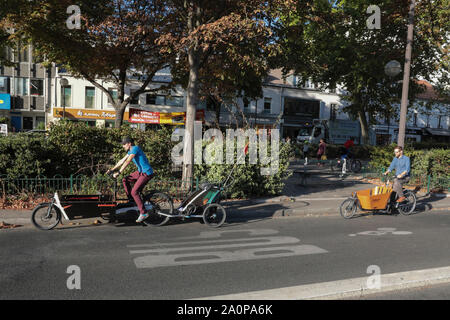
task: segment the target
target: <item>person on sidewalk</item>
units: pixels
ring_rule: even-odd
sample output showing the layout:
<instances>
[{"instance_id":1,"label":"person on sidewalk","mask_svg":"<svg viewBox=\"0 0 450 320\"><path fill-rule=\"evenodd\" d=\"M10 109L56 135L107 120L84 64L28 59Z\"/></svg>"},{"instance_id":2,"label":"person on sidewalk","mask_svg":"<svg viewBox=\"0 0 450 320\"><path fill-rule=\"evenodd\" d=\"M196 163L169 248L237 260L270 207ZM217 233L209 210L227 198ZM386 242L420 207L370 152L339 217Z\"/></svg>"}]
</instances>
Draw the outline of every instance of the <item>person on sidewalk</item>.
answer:
<instances>
[{"instance_id":1,"label":"person on sidewalk","mask_svg":"<svg viewBox=\"0 0 450 320\"><path fill-rule=\"evenodd\" d=\"M406 199L404 196L403 190L402 188L405 183L409 182L410 178L410 160L408 156L403 155L403 149L400 145L394 148L394 158L391 163L388 169L384 174L385 175L394 170L395 170L396 174L393 185L393 189L397 194L399 198L398 198L397 202L402 202Z\"/></svg>"},{"instance_id":2,"label":"person on sidewalk","mask_svg":"<svg viewBox=\"0 0 450 320\"><path fill-rule=\"evenodd\" d=\"M354 140L353 142L354 138L352 137L350 137L344 144L345 151L345 155L346 157L350 157L350 151L351 149L354 145Z\"/></svg>"},{"instance_id":3,"label":"person on sidewalk","mask_svg":"<svg viewBox=\"0 0 450 320\"><path fill-rule=\"evenodd\" d=\"M122 180L125 191L128 199L135 201L140 213L139 218L135 221L139 223L143 221L149 216L145 209L143 201L140 196L140 193L148 182L154 177L154 172L146 156L140 147L135 145L133 139L129 137L124 137L121 143L124 149L128 154L122 159L112 168L107 171L107 174L118 169L120 170L114 173L114 178L124 171L131 161L133 161L138 170L129 175ZM131 187L131 183L135 183L133 187Z\"/></svg>"},{"instance_id":4,"label":"person on sidewalk","mask_svg":"<svg viewBox=\"0 0 450 320\"><path fill-rule=\"evenodd\" d=\"M318 166L321 166L320 160L321 160L324 155L325 157L326 151L326 144L324 139L323 138L319 140L321 141L320 142L319 147L317 153Z\"/></svg>"}]
</instances>

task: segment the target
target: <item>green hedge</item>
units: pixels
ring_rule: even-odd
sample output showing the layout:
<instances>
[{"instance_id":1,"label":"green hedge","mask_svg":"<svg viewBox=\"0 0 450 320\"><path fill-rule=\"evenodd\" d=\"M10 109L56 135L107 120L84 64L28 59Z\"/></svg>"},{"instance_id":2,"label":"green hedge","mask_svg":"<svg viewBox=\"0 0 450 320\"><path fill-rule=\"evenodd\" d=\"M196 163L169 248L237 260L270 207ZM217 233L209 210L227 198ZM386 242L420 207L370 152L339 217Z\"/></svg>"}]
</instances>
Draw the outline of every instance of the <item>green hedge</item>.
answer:
<instances>
[{"instance_id":1,"label":"green hedge","mask_svg":"<svg viewBox=\"0 0 450 320\"><path fill-rule=\"evenodd\" d=\"M141 131L126 126L119 128L104 128L90 127L82 123L61 121L51 126L47 135L19 133L5 137L0 137L0 177L6 176L10 179L41 176L51 177L58 175L65 177L80 175L92 176L104 173L107 169L124 157L125 153L120 142L122 137L126 135L131 136L139 146L143 149L156 173L158 180L177 178L181 178L179 174L175 175L172 171L171 151L177 142L171 142L173 127L168 126L158 130ZM280 144L280 165L277 173L269 176L262 176L260 172L260 165L239 165L235 172L236 179L230 191L231 196L240 198L256 195L271 195L280 194L284 186L283 179L288 176L289 155L294 151L290 144ZM195 166L194 176L201 181L210 181L217 182L222 180L230 170L230 166L225 164L208 166L204 164ZM134 165L130 165L124 174L128 174L135 170Z\"/></svg>"},{"instance_id":2,"label":"green hedge","mask_svg":"<svg viewBox=\"0 0 450 320\"><path fill-rule=\"evenodd\" d=\"M272 174L268 175L263 175L261 169L261 164L258 158L257 164L249 164L249 158L247 154L245 164L237 166L230 179L232 182L227 191L228 195L232 198L245 198L251 196L278 195L282 192L284 185L284 180L293 174L288 170L289 164L289 158L295 148L290 144L280 142L279 157L279 163L278 170ZM216 164L208 165L194 165L194 176L200 179L200 181L224 182L234 166L230 164ZM224 146L223 153L225 163L226 155L226 146ZM271 147L268 143L268 156L270 159L270 153ZM235 153L235 160L237 158L236 151ZM264 166L269 167L270 163Z\"/></svg>"},{"instance_id":3,"label":"green hedge","mask_svg":"<svg viewBox=\"0 0 450 320\"><path fill-rule=\"evenodd\" d=\"M450 179L450 150L446 149L415 150L408 149L408 145L405 149L404 154L410 158L411 162L411 174L414 176L427 176L438 177L446 179ZM374 168L382 168L387 169L394 157L394 153L395 143L389 146L377 147L371 147L371 160L370 165Z\"/></svg>"},{"instance_id":4,"label":"green hedge","mask_svg":"<svg viewBox=\"0 0 450 320\"><path fill-rule=\"evenodd\" d=\"M52 124L47 135L19 133L5 137L0 137L0 176L5 175L11 178L18 178L22 176L33 177L39 175L51 177L57 174L66 177L81 174L90 176L99 173L105 172L107 168L114 164L124 156L124 151L120 143L121 137L128 135L134 138L136 142L143 150L160 178L168 178L171 173L170 155L173 145L170 139L173 130L168 128L152 131L142 131L125 127L109 129L104 128L90 127L82 123L71 122ZM126 173L135 169L131 165Z\"/></svg>"}]
</instances>

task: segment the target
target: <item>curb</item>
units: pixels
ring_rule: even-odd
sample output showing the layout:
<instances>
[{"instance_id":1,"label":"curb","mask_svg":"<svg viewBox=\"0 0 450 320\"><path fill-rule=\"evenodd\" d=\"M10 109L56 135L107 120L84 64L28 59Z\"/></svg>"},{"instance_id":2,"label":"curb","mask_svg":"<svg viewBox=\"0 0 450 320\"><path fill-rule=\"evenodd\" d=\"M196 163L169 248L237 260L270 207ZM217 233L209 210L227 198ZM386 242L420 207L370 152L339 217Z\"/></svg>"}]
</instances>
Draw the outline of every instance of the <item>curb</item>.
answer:
<instances>
[{"instance_id":1,"label":"curb","mask_svg":"<svg viewBox=\"0 0 450 320\"><path fill-rule=\"evenodd\" d=\"M197 298L200 300L330 300L343 299L353 297L358 297L385 292L422 287L426 285L430 285L450 282L450 267L436 268L394 273L379 276L379 285L372 284L374 276L355 278L326 282L273 289L232 294L211 297Z\"/></svg>"}]
</instances>

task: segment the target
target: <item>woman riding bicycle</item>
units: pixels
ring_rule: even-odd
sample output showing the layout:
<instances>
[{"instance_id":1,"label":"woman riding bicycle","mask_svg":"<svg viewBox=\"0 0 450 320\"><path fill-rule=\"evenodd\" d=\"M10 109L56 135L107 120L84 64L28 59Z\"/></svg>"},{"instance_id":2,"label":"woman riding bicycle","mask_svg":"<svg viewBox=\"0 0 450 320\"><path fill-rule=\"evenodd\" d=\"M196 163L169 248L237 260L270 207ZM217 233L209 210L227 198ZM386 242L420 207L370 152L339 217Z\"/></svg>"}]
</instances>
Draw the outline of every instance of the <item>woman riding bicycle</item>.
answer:
<instances>
[{"instance_id":1,"label":"woman riding bicycle","mask_svg":"<svg viewBox=\"0 0 450 320\"><path fill-rule=\"evenodd\" d=\"M119 172L115 172L113 176L115 178L124 171L131 161L133 161L137 167L138 170L126 177L122 180L127 197L131 200L133 199L138 207L140 215L136 222L141 222L148 218L149 216L145 209L143 201L140 196L140 193L148 182L153 178L154 172L146 156L140 147L136 146L132 138L128 137L124 137L121 143L125 151L127 151L127 155L123 158L112 168L107 171L107 173L113 172L119 168ZM135 183L133 187L130 186L133 182Z\"/></svg>"}]
</instances>

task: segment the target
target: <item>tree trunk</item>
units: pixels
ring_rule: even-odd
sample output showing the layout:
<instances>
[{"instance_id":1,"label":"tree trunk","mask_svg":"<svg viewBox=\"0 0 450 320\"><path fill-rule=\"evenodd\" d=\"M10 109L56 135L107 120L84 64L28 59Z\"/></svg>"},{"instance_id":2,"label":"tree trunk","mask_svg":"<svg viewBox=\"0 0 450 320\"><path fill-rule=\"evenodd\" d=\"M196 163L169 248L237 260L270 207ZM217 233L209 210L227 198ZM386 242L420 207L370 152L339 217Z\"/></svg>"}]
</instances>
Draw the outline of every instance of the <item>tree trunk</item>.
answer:
<instances>
[{"instance_id":1,"label":"tree trunk","mask_svg":"<svg viewBox=\"0 0 450 320\"><path fill-rule=\"evenodd\" d=\"M198 99L199 82L198 78L199 68L199 55L197 51L197 47L195 43L192 43L188 50L189 76L187 91L187 104L185 128L183 163L183 174L182 178L186 187L190 187L193 176L194 152L194 124L196 112L196 107ZM189 13L188 24L189 32L192 32L194 28L194 15L192 11Z\"/></svg>"},{"instance_id":2,"label":"tree trunk","mask_svg":"<svg viewBox=\"0 0 450 320\"><path fill-rule=\"evenodd\" d=\"M358 111L358 115L360 123L361 128L362 144L369 144L369 128L366 115L364 111L363 110L359 110L361 111Z\"/></svg>"}]
</instances>

